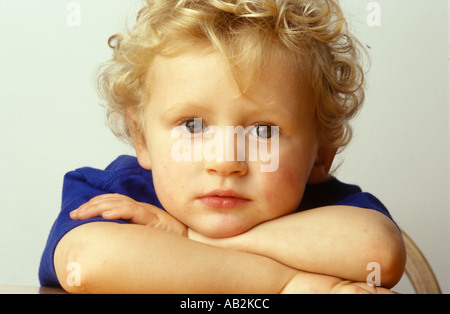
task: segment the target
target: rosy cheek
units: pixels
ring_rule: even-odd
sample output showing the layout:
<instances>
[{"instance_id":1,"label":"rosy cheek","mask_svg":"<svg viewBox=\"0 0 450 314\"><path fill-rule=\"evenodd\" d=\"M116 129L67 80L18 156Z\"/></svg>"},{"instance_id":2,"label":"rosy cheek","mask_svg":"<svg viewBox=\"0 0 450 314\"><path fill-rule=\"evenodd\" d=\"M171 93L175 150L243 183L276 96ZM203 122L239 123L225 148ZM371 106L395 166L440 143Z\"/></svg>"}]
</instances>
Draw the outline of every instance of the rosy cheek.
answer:
<instances>
[{"instance_id":1,"label":"rosy cheek","mask_svg":"<svg viewBox=\"0 0 450 314\"><path fill-rule=\"evenodd\" d=\"M263 194L266 201L270 204L274 204L272 208L281 212L295 210L301 202L305 185L303 176L298 173L298 169L294 169L290 166L284 167L281 164L279 168L275 173L267 173L265 176L263 186Z\"/></svg>"}]
</instances>

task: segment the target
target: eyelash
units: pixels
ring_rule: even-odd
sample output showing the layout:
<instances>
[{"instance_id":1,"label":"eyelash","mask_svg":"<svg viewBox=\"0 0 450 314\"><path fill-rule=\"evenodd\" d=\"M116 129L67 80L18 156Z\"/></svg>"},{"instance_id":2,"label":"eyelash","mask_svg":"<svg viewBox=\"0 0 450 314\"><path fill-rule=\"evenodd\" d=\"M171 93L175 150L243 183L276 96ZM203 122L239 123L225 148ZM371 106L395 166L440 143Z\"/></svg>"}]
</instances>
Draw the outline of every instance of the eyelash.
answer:
<instances>
[{"instance_id":1,"label":"eyelash","mask_svg":"<svg viewBox=\"0 0 450 314\"><path fill-rule=\"evenodd\" d=\"M188 122L197 120L202 122L202 133L205 128L205 124L201 118L191 117L189 118L185 118L181 120L176 124L181 127L185 129L183 130L193 135L197 135L199 133L195 133L189 132L188 128L185 124ZM195 126L194 127L195 129Z\"/></svg>"},{"instance_id":2,"label":"eyelash","mask_svg":"<svg viewBox=\"0 0 450 314\"><path fill-rule=\"evenodd\" d=\"M254 124L248 133L249 134L258 138L262 140L268 140L281 133L280 132L279 127L275 126L273 123L267 122L259 122L255 124ZM176 124L184 129L184 131L194 136L199 135L197 134L202 134L206 127L206 125L203 121L202 118L192 117L188 117L190 118L185 118L181 120ZM271 135L270 137L261 137L256 134L252 134L252 130L257 130L258 127L265 127L270 128L270 134L275 131L275 135ZM195 120L197 120L202 123L202 132L190 132L191 130L187 125L186 127L186 123L193 121L195 122ZM195 125L194 128L195 130Z\"/></svg>"},{"instance_id":3,"label":"eyelash","mask_svg":"<svg viewBox=\"0 0 450 314\"><path fill-rule=\"evenodd\" d=\"M256 123L253 128L249 131L249 135L250 134L257 137L258 138L264 140L269 140L275 136L279 135L280 132L278 127L273 124L269 122L258 122L260 123ZM271 136L269 137L259 137L261 136L251 134L251 133L253 130L257 130L258 127L267 127L266 131L267 132L268 132L267 129L271 128L270 129L270 132ZM272 131L273 133L275 130L275 135L272 135Z\"/></svg>"}]
</instances>

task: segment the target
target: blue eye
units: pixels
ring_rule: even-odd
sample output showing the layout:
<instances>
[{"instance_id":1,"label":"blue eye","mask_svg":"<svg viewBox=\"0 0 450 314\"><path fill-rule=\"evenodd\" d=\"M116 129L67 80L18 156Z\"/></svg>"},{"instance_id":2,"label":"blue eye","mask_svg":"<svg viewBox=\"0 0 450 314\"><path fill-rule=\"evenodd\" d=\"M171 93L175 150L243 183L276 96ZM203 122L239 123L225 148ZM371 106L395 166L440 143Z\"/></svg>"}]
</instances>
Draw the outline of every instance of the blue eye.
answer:
<instances>
[{"instance_id":1,"label":"blue eye","mask_svg":"<svg viewBox=\"0 0 450 314\"><path fill-rule=\"evenodd\" d=\"M249 133L250 134L259 138L264 139L270 139L273 137L277 136L279 133L279 128L271 125L257 125L251 129Z\"/></svg>"},{"instance_id":2,"label":"blue eye","mask_svg":"<svg viewBox=\"0 0 450 314\"><path fill-rule=\"evenodd\" d=\"M189 119L184 121L181 125L183 129L187 132L191 134L199 134L203 132L206 127L204 123L203 124L202 119L195 118L193 119Z\"/></svg>"}]
</instances>

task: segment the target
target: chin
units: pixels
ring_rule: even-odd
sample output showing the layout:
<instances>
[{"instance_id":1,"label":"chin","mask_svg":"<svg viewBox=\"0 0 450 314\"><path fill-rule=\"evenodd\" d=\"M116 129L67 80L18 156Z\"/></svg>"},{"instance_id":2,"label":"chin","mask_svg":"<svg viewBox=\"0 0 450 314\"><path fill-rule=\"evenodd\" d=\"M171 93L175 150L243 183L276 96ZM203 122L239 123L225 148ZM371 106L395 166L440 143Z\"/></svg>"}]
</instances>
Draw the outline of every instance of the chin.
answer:
<instances>
[{"instance_id":1,"label":"chin","mask_svg":"<svg viewBox=\"0 0 450 314\"><path fill-rule=\"evenodd\" d=\"M214 224L210 224L208 228L199 228L198 231L199 232L203 235L210 238L227 238L236 236L240 234L244 233L252 228L253 227L248 227L232 225L230 226L219 225L213 228Z\"/></svg>"}]
</instances>

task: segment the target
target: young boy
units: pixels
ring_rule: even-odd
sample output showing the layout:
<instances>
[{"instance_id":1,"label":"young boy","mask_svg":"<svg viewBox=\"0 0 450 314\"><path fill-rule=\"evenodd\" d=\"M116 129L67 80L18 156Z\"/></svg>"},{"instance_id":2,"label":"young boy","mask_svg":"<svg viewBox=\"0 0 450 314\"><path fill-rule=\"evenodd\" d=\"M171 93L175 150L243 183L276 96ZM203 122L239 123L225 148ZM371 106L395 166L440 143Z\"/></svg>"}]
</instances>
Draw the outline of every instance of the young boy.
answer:
<instances>
[{"instance_id":1,"label":"young boy","mask_svg":"<svg viewBox=\"0 0 450 314\"><path fill-rule=\"evenodd\" d=\"M281 0L240 1L204 0L147 0L138 17L136 26L125 34L113 36L110 42L115 54L102 73L99 87L108 104L110 121L115 122L112 129L134 145L137 157L121 156L104 170L83 168L67 174L64 182L62 210L53 227L41 262L40 277L41 285L60 285L69 292L218 293L388 292L383 289L366 284L367 264L376 262L381 272L381 285L388 288L394 286L402 276L405 260L405 252L400 232L385 208L376 198L354 186L342 183L328 174L337 150L343 148L351 137L349 122L361 105L363 98L361 69L358 63L355 41L347 32L340 8L335 1ZM76 273L69 265L76 265Z\"/></svg>"}]
</instances>

